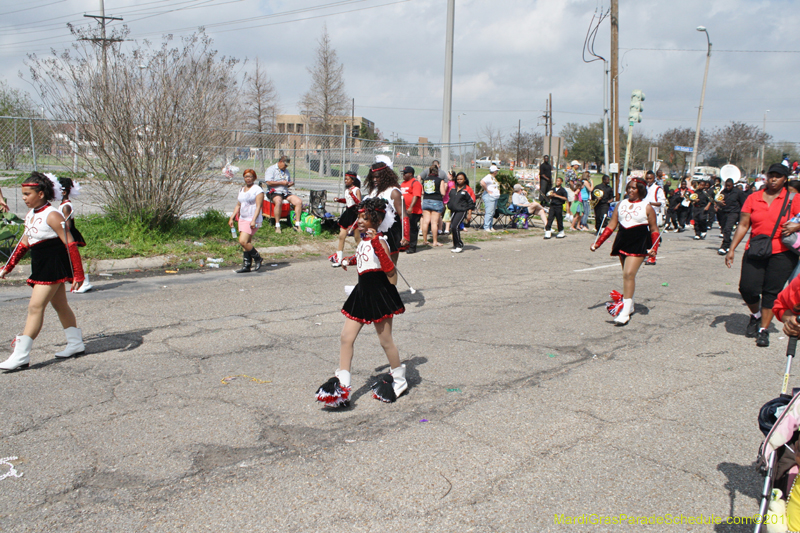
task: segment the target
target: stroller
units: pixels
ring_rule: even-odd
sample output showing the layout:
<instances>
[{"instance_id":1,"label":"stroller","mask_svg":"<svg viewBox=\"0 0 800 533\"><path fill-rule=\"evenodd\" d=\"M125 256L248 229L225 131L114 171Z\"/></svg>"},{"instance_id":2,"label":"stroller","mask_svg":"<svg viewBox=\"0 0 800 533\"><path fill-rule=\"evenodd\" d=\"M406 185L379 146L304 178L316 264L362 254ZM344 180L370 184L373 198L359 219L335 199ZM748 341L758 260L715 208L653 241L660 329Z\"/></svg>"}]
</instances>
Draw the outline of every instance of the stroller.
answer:
<instances>
[{"instance_id":1,"label":"stroller","mask_svg":"<svg viewBox=\"0 0 800 533\"><path fill-rule=\"evenodd\" d=\"M308 212L315 217L321 219L322 225L334 230L336 229L336 220L333 214L326 211L327 195L327 190L310 190L309 205Z\"/></svg>"},{"instance_id":2,"label":"stroller","mask_svg":"<svg viewBox=\"0 0 800 533\"><path fill-rule=\"evenodd\" d=\"M800 502L794 501L789 504L796 478L800 472L795 451L800 442L800 389L795 388L791 394L787 394L791 365L796 351L797 337L790 337L787 349L787 361L782 390L780 396L766 403L760 410L758 422L765 439L759 450L759 462L767 467L759 513L763 523L755 524L755 533L761 532L764 524L768 533L788 532L790 520L788 512L792 510L794 517L790 519L793 525L800 524Z\"/></svg>"}]
</instances>

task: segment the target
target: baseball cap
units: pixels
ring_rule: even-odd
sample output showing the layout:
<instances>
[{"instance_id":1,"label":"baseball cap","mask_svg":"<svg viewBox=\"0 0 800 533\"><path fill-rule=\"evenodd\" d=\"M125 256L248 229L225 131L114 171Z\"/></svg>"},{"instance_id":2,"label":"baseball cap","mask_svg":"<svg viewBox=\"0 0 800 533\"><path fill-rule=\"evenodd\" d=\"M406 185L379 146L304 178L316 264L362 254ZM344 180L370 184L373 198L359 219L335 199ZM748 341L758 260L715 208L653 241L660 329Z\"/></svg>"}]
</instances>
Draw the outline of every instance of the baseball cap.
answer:
<instances>
[{"instance_id":1,"label":"baseball cap","mask_svg":"<svg viewBox=\"0 0 800 533\"><path fill-rule=\"evenodd\" d=\"M415 170L413 167L409 166L405 166L403 170L403 174L409 173L414 174L415 174Z\"/></svg>"},{"instance_id":2,"label":"baseball cap","mask_svg":"<svg viewBox=\"0 0 800 533\"><path fill-rule=\"evenodd\" d=\"M772 173L777 173L785 177L788 177L790 173L789 168L781 163L773 163L769 168L767 174Z\"/></svg>"},{"instance_id":3,"label":"baseball cap","mask_svg":"<svg viewBox=\"0 0 800 533\"><path fill-rule=\"evenodd\" d=\"M498 171L499 170L497 166L493 165L492 164L489 168L489 173L493 173Z\"/></svg>"}]
</instances>

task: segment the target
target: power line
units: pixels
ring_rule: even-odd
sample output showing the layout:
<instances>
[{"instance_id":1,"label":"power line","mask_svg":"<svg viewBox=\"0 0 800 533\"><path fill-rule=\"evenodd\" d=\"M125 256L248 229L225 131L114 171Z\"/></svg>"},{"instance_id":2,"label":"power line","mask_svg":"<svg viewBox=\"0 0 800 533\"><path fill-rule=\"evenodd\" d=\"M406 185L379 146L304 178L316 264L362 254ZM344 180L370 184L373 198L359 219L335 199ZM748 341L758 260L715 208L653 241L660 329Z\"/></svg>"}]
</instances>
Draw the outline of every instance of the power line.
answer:
<instances>
[{"instance_id":1,"label":"power line","mask_svg":"<svg viewBox=\"0 0 800 533\"><path fill-rule=\"evenodd\" d=\"M7 15L40 8L45 7L56 4L64 2L68 0L58 0L49 3L37 6L20 9L13 11L5 12L0 14L1 17Z\"/></svg>"},{"instance_id":2,"label":"power line","mask_svg":"<svg viewBox=\"0 0 800 533\"><path fill-rule=\"evenodd\" d=\"M728 53L800 53L800 50L730 50L714 49L715 53L723 52ZM693 52L708 52L704 49L675 49L653 48L621 48L621 50L632 51L670 51Z\"/></svg>"}]
</instances>

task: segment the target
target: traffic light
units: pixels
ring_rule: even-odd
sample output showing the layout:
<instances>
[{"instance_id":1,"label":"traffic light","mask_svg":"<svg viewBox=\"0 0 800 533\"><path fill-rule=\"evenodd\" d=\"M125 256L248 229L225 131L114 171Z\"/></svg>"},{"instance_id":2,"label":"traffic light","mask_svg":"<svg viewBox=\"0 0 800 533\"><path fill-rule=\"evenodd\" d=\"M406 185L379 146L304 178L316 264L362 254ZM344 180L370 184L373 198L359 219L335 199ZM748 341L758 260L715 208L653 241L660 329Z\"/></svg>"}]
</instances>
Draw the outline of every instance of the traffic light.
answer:
<instances>
[{"instance_id":1,"label":"traffic light","mask_svg":"<svg viewBox=\"0 0 800 533\"><path fill-rule=\"evenodd\" d=\"M641 114L643 111L643 107L641 102L645 100L645 94L640 90L634 90L632 93L629 114L629 121L631 125L641 122Z\"/></svg>"}]
</instances>

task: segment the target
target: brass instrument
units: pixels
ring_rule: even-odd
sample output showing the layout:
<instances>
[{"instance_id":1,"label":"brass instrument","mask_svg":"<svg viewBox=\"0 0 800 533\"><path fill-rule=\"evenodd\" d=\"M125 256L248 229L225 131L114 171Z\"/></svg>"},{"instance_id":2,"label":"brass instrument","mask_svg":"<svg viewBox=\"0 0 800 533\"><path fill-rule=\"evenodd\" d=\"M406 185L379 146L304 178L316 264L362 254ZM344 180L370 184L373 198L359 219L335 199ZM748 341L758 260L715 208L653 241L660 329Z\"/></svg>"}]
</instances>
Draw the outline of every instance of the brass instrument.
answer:
<instances>
[{"instance_id":1,"label":"brass instrument","mask_svg":"<svg viewBox=\"0 0 800 533\"><path fill-rule=\"evenodd\" d=\"M590 205L593 209L597 205L604 195L602 190L600 189L594 189L591 200L590 201Z\"/></svg>"},{"instance_id":2,"label":"brass instrument","mask_svg":"<svg viewBox=\"0 0 800 533\"><path fill-rule=\"evenodd\" d=\"M691 193L689 197L690 200L693 201L697 201L699 197L697 193Z\"/></svg>"},{"instance_id":3,"label":"brass instrument","mask_svg":"<svg viewBox=\"0 0 800 533\"><path fill-rule=\"evenodd\" d=\"M688 190L686 191L685 191L683 195L684 199L688 200L691 199L691 195L694 193L692 193Z\"/></svg>"},{"instance_id":4,"label":"brass instrument","mask_svg":"<svg viewBox=\"0 0 800 533\"><path fill-rule=\"evenodd\" d=\"M715 201L718 202L722 202L724 199L724 195L720 192L715 195Z\"/></svg>"}]
</instances>

